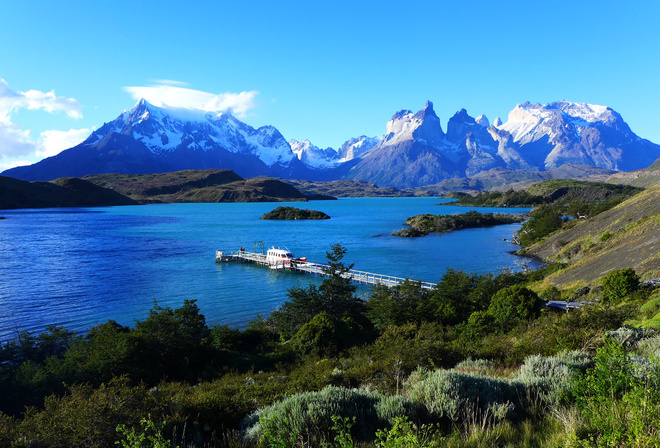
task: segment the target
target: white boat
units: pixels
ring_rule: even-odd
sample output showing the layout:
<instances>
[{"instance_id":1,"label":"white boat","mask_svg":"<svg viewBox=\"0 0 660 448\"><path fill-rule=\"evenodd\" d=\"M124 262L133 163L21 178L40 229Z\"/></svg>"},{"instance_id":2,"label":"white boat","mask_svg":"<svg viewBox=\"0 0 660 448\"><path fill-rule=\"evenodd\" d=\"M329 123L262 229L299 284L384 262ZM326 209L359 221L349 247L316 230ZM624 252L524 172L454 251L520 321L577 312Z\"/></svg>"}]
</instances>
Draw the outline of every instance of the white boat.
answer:
<instances>
[{"instance_id":1,"label":"white boat","mask_svg":"<svg viewBox=\"0 0 660 448\"><path fill-rule=\"evenodd\" d=\"M282 249L273 247L267 250L266 259L269 268L274 269L283 269L291 267L291 261L295 259L294 255L287 249Z\"/></svg>"},{"instance_id":2,"label":"white boat","mask_svg":"<svg viewBox=\"0 0 660 448\"><path fill-rule=\"evenodd\" d=\"M266 261L270 269L289 269L292 267L292 263L301 262L305 262L307 258L296 258L293 253L286 249L271 247L266 254Z\"/></svg>"}]
</instances>

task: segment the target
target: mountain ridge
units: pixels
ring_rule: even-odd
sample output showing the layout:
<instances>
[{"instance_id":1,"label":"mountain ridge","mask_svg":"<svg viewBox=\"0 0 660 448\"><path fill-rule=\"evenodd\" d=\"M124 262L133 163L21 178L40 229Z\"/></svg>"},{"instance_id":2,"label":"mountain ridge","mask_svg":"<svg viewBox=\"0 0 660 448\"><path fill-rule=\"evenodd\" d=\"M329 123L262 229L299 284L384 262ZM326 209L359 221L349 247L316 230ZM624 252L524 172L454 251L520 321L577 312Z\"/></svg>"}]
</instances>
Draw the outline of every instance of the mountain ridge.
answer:
<instances>
[{"instance_id":1,"label":"mountain ridge","mask_svg":"<svg viewBox=\"0 0 660 448\"><path fill-rule=\"evenodd\" d=\"M609 107L564 101L545 104L520 103L510 112L506 124L497 119L492 124L483 113L475 119L462 108L448 120L445 132L430 100L416 113L404 108L393 115L383 136L350 138L337 150L332 148L320 149L308 140L288 140L273 126L252 127L239 120L230 112L215 112L155 106L142 99L132 108L93 132L81 144L29 166L12 168L1 174L27 180L49 180L60 177L81 177L88 174L122 173L127 174L145 174L193 169L230 169L243 177L267 176L315 181L346 179L366 181L385 187L409 188L438 183L451 178L466 178L496 168L534 172L544 172L565 165L583 165L619 171L645 168L660 157L660 146L637 136L618 113Z\"/></svg>"}]
</instances>

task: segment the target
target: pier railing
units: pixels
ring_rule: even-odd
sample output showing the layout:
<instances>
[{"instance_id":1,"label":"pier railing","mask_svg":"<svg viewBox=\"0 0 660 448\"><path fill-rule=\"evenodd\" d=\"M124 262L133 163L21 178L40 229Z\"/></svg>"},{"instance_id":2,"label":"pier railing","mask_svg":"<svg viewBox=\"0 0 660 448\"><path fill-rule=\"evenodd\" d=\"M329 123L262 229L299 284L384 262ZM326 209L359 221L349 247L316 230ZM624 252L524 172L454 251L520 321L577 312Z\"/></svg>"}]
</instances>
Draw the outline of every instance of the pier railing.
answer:
<instances>
[{"instance_id":1,"label":"pier railing","mask_svg":"<svg viewBox=\"0 0 660 448\"><path fill-rule=\"evenodd\" d=\"M320 276L330 276L328 265L318 263L293 260L288 263L278 263L271 266L267 263L266 254L242 251L232 252L216 251L216 262L235 261L239 261L273 267L275 269L281 269L293 271L297 271ZM421 288L429 290L435 288L436 284L429 282L422 282L399 277L356 270L351 269L344 274L345 278L349 278L353 282L370 285L382 285L386 287L391 288L404 283L406 280L413 281L420 284Z\"/></svg>"}]
</instances>

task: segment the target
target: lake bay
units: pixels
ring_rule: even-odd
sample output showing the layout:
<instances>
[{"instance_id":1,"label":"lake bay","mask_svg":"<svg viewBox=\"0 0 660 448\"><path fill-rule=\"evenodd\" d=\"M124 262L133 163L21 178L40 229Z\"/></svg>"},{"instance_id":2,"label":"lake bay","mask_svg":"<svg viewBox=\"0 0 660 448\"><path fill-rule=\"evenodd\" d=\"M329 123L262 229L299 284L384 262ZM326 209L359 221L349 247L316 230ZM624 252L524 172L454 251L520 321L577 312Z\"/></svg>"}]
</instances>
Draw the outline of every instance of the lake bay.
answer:
<instances>
[{"instance_id":1,"label":"lake bay","mask_svg":"<svg viewBox=\"0 0 660 448\"><path fill-rule=\"evenodd\" d=\"M208 324L226 324L241 327L258 314L266 315L287 299L287 290L299 284L320 283L320 279L298 273L272 271L262 267L237 263L215 264L215 250L254 249L256 241L265 241L266 246L287 247L297 256L306 256L310 261L325 262L325 254L333 243L341 243L348 251L344 261L355 264L355 269L437 283L449 267L476 273L496 273L502 269L518 270L519 257L509 253L518 247L502 239L510 239L520 224L464 230L442 235L434 234L420 238L391 237L390 232L403 228L403 222L410 216L425 213L440 214L463 213L473 209L482 212L527 212L526 208L499 209L438 206L439 198L421 198L355 198L304 203L276 203L169 204L102 208L12 210L0 212L6 219L0 221L0 342L14 338L20 330L43 331L47 325L59 325L82 332L111 318L126 326L146 317L156 300L159 306L180 307L185 299L195 299ZM281 204L322 211L331 216L331 220L291 221L265 221L258 218ZM370 290L362 286L358 292L366 298Z\"/></svg>"}]
</instances>

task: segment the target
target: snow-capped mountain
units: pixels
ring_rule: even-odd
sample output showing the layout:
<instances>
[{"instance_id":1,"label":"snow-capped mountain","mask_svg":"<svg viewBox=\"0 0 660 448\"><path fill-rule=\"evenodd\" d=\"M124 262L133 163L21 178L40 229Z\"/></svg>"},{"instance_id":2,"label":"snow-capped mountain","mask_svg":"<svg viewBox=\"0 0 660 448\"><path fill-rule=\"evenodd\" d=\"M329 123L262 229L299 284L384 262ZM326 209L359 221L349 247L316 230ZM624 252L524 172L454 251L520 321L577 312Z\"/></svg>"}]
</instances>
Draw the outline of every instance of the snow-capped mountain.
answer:
<instances>
[{"instance_id":1,"label":"snow-capped mountain","mask_svg":"<svg viewBox=\"0 0 660 448\"><path fill-rule=\"evenodd\" d=\"M619 114L608 107L590 104L561 101L543 105L530 103L518 104L509 114L508 121L497 128L510 134L510 147L517 150L535 169L545 170L565 164L585 165L617 170L630 170L642 168L651 164L658 156L658 146L635 135Z\"/></svg>"},{"instance_id":2,"label":"snow-capped mountain","mask_svg":"<svg viewBox=\"0 0 660 448\"><path fill-rule=\"evenodd\" d=\"M380 142L361 156L359 162L352 167L346 176L348 179L365 180L383 186L408 187L436 183L446 178L462 176L456 164L443 153L445 135L431 102L427 102L425 107L415 114L408 110L402 110L394 114L386 127L387 133Z\"/></svg>"},{"instance_id":3,"label":"snow-capped mountain","mask_svg":"<svg viewBox=\"0 0 660 448\"><path fill-rule=\"evenodd\" d=\"M608 107L563 101L543 105L527 103L519 104L510 112L506 124L496 117L492 125L484 114L472 118L464 108L448 119L445 133L430 101L417 113L407 110L396 112L385 126L385 135L373 137L362 136L349 139L338 149L320 149L307 140L286 140L275 127L265 126L256 129L242 122L231 114L154 106L141 99L134 107L92 133L82 144L33 165L10 169L1 174L28 180L49 180L59 177L80 177L88 174L109 173L151 173L193 169L224 168L233 170L243 178L263 175L312 180L356 179L375 183L380 186L411 187L436 183L448 178L472 176L491 169L545 171L565 165L594 167L617 170L633 170L647 167L660 157L660 146L636 136L618 113Z\"/></svg>"},{"instance_id":4,"label":"snow-capped mountain","mask_svg":"<svg viewBox=\"0 0 660 448\"><path fill-rule=\"evenodd\" d=\"M356 138L351 138L345 142L337 151L339 157L342 162L347 162L359 157L378 144L383 140L384 136L368 137L364 135Z\"/></svg>"},{"instance_id":5,"label":"snow-capped mountain","mask_svg":"<svg viewBox=\"0 0 660 448\"><path fill-rule=\"evenodd\" d=\"M321 149L311 143L308 139L304 139L300 141L293 139L288 142L293 152L298 158L302 162L309 167L315 169L320 169L338 166L341 162L337 152L332 148Z\"/></svg>"},{"instance_id":6,"label":"snow-capped mountain","mask_svg":"<svg viewBox=\"0 0 660 448\"><path fill-rule=\"evenodd\" d=\"M80 145L33 165L9 170L8 175L30 180L48 180L60 177L113 172L124 173L150 173L189 169L228 168L245 177L261 175L282 176L304 175L307 170L292 151L288 143L277 129L271 126L266 126L255 129L237 119L230 113L206 112L195 110L155 106L142 99L129 111L125 111L114 120L97 129Z\"/></svg>"},{"instance_id":7,"label":"snow-capped mountain","mask_svg":"<svg viewBox=\"0 0 660 448\"><path fill-rule=\"evenodd\" d=\"M505 124L498 117L492 126L483 114L474 119L463 108L449 119L445 135L430 101L415 115L409 110L398 111L387 124L385 137L370 150L360 156L361 160L348 172L347 177L372 182L383 186L408 187L435 183L450 177L466 177L494 168L533 171L545 171L565 165L576 165L618 170L632 170L650 166L660 155L660 146L636 136L617 112L605 106L561 101L544 105L526 103L517 105L511 112Z\"/></svg>"}]
</instances>

